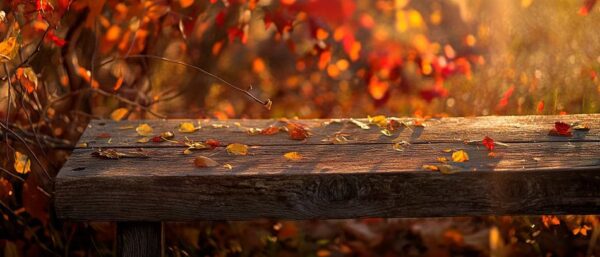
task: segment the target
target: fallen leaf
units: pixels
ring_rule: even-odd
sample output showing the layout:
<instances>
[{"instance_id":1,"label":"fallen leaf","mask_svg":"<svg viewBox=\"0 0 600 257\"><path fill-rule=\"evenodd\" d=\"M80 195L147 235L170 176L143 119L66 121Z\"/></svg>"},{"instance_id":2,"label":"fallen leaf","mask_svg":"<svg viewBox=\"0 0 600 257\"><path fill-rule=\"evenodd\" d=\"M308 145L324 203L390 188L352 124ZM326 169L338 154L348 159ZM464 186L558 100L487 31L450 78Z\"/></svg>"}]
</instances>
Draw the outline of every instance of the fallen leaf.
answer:
<instances>
[{"instance_id":1,"label":"fallen leaf","mask_svg":"<svg viewBox=\"0 0 600 257\"><path fill-rule=\"evenodd\" d=\"M438 157L437 160L442 163L444 163L448 162L448 159L445 157Z\"/></svg>"},{"instance_id":2,"label":"fallen leaf","mask_svg":"<svg viewBox=\"0 0 600 257\"><path fill-rule=\"evenodd\" d=\"M128 113L128 109L126 108L117 108L119 109L115 109L110 115L111 119L115 121L119 121L123 119L127 114Z\"/></svg>"},{"instance_id":3,"label":"fallen leaf","mask_svg":"<svg viewBox=\"0 0 600 257\"><path fill-rule=\"evenodd\" d=\"M362 129L366 130L370 129L369 125L366 123L359 121L355 119L351 118L350 121L354 124L361 128Z\"/></svg>"},{"instance_id":4,"label":"fallen leaf","mask_svg":"<svg viewBox=\"0 0 600 257\"><path fill-rule=\"evenodd\" d=\"M386 136L391 137L392 135L392 133L387 129L384 129L380 130L381 133Z\"/></svg>"},{"instance_id":5,"label":"fallen leaf","mask_svg":"<svg viewBox=\"0 0 600 257\"><path fill-rule=\"evenodd\" d=\"M572 135L571 130L571 126L568 124L563 122L557 121L559 122L555 122L555 128L551 130L550 129L549 135L554 136L561 136L568 137Z\"/></svg>"},{"instance_id":6,"label":"fallen leaf","mask_svg":"<svg viewBox=\"0 0 600 257\"><path fill-rule=\"evenodd\" d=\"M465 162L469 160L469 156L468 156L467 152L466 152L462 150L458 150L460 151L456 151L452 154L452 158L453 162Z\"/></svg>"},{"instance_id":7,"label":"fallen leaf","mask_svg":"<svg viewBox=\"0 0 600 257\"><path fill-rule=\"evenodd\" d=\"M138 125L138 127L136 127L136 132L141 136L151 136L153 132L153 128L149 125L147 123L143 123L143 124Z\"/></svg>"},{"instance_id":8,"label":"fallen leaf","mask_svg":"<svg viewBox=\"0 0 600 257\"><path fill-rule=\"evenodd\" d=\"M308 131L302 125L294 123L288 123L286 127L288 131L288 133L291 139L296 140L302 140L306 139L309 135Z\"/></svg>"},{"instance_id":9,"label":"fallen leaf","mask_svg":"<svg viewBox=\"0 0 600 257\"><path fill-rule=\"evenodd\" d=\"M406 141L402 141L398 142L395 142L397 143L393 144L392 148L397 151L404 151L404 149L405 147L410 145L411 144Z\"/></svg>"},{"instance_id":10,"label":"fallen leaf","mask_svg":"<svg viewBox=\"0 0 600 257\"><path fill-rule=\"evenodd\" d=\"M135 142L141 143L145 143L149 142L151 138L149 137L144 137L139 139Z\"/></svg>"},{"instance_id":11,"label":"fallen leaf","mask_svg":"<svg viewBox=\"0 0 600 257\"><path fill-rule=\"evenodd\" d=\"M30 172L31 170L31 162L28 156L18 151L15 151L14 156L15 157L14 166L15 171L20 174L26 174Z\"/></svg>"},{"instance_id":12,"label":"fallen leaf","mask_svg":"<svg viewBox=\"0 0 600 257\"><path fill-rule=\"evenodd\" d=\"M220 142L218 140L214 139L209 139L205 141L205 144L210 146L213 149L220 146Z\"/></svg>"},{"instance_id":13,"label":"fallen leaf","mask_svg":"<svg viewBox=\"0 0 600 257\"><path fill-rule=\"evenodd\" d=\"M576 124L572 124L572 128L573 130L582 131L588 131L591 129L586 125L580 124L578 123L574 123Z\"/></svg>"},{"instance_id":14,"label":"fallen leaf","mask_svg":"<svg viewBox=\"0 0 600 257\"><path fill-rule=\"evenodd\" d=\"M184 122L180 124L178 130L183 133L190 133L194 132L199 129L200 129L200 127L196 127L192 122Z\"/></svg>"},{"instance_id":15,"label":"fallen leaf","mask_svg":"<svg viewBox=\"0 0 600 257\"><path fill-rule=\"evenodd\" d=\"M111 134L107 133L99 133L101 134L97 134L96 137L98 139L104 139L111 138Z\"/></svg>"},{"instance_id":16,"label":"fallen leaf","mask_svg":"<svg viewBox=\"0 0 600 257\"><path fill-rule=\"evenodd\" d=\"M227 145L226 149L229 154L238 155L247 155L248 153L248 146L244 144L234 143Z\"/></svg>"},{"instance_id":17,"label":"fallen leaf","mask_svg":"<svg viewBox=\"0 0 600 257\"><path fill-rule=\"evenodd\" d=\"M368 121L370 124L374 124L382 128L387 126L388 122L388 119L383 115L376 115L378 116L370 117L372 116L367 116Z\"/></svg>"},{"instance_id":18,"label":"fallen leaf","mask_svg":"<svg viewBox=\"0 0 600 257\"><path fill-rule=\"evenodd\" d=\"M280 131L280 127L270 126L266 128L265 128L260 131L260 134L265 135L271 135L276 134Z\"/></svg>"},{"instance_id":19,"label":"fallen leaf","mask_svg":"<svg viewBox=\"0 0 600 257\"><path fill-rule=\"evenodd\" d=\"M230 165L232 164L226 163L223 165L223 168L225 168L229 170L233 169L233 166Z\"/></svg>"},{"instance_id":20,"label":"fallen leaf","mask_svg":"<svg viewBox=\"0 0 600 257\"><path fill-rule=\"evenodd\" d=\"M297 152L287 152L289 153L285 153L284 156L287 160L297 161L302 159L303 157L302 155Z\"/></svg>"},{"instance_id":21,"label":"fallen leaf","mask_svg":"<svg viewBox=\"0 0 600 257\"><path fill-rule=\"evenodd\" d=\"M207 157L203 156L199 156L194 159L194 165L199 168L214 167L220 165L220 164L213 160Z\"/></svg>"},{"instance_id":22,"label":"fallen leaf","mask_svg":"<svg viewBox=\"0 0 600 257\"><path fill-rule=\"evenodd\" d=\"M443 149L442 152L447 153L453 152L452 151L452 149Z\"/></svg>"},{"instance_id":23,"label":"fallen leaf","mask_svg":"<svg viewBox=\"0 0 600 257\"><path fill-rule=\"evenodd\" d=\"M493 151L495 147L495 144L493 139L487 136L485 136L482 142L485 147L490 151Z\"/></svg>"},{"instance_id":24,"label":"fallen leaf","mask_svg":"<svg viewBox=\"0 0 600 257\"><path fill-rule=\"evenodd\" d=\"M162 132L160 135L160 137L166 140L174 138L174 133L170 131L165 131L167 132Z\"/></svg>"},{"instance_id":25,"label":"fallen leaf","mask_svg":"<svg viewBox=\"0 0 600 257\"><path fill-rule=\"evenodd\" d=\"M439 165L437 166L440 172L440 173L445 174L452 174L457 172L452 166L448 165Z\"/></svg>"},{"instance_id":26,"label":"fallen leaf","mask_svg":"<svg viewBox=\"0 0 600 257\"><path fill-rule=\"evenodd\" d=\"M422 165L422 168L426 170L435 171L439 171L439 168L437 166L433 165Z\"/></svg>"}]
</instances>

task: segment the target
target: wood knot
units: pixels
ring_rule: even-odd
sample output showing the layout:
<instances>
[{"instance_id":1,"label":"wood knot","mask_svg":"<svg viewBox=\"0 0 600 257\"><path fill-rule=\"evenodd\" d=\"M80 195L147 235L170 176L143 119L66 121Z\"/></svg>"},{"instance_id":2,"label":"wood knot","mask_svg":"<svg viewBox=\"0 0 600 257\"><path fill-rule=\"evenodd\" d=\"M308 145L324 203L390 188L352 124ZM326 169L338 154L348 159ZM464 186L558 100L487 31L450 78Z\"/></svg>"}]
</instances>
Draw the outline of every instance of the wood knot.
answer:
<instances>
[{"instance_id":1,"label":"wood knot","mask_svg":"<svg viewBox=\"0 0 600 257\"><path fill-rule=\"evenodd\" d=\"M358 195L359 186L355 178L351 177L346 177L342 175L335 175L330 177L324 178L321 182L318 187L318 194L319 198L329 202L338 202L351 200L356 198Z\"/></svg>"}]
</instances>

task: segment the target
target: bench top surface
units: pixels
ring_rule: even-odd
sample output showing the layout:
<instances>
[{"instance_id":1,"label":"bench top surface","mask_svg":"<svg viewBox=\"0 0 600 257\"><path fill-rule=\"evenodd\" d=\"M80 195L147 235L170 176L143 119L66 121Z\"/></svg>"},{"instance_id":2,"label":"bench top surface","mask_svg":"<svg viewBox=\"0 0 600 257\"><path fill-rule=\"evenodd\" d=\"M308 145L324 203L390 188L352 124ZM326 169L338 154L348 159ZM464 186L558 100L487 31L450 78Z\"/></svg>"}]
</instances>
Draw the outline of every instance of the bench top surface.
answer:
<instances>
[{"instance_id":1,"label":"bench top surface","mask_svg":"<svg viewBox=\"0 0 600 257\"><path fill-rule=\"evenodd\" d=\"M494 116L463 118L443 118L418 121L408 118L386 119L399 121L400 125L385 135L380 127L366 119L316 120L167 120L125 121L95 120L90 123L68 161L57 177L55 188L55 207L60 218L80 220L174 220L280 218L298 219L319 218L450 216L463 215L567 213L600 213L600 144L600 114L551 116ZM270 127L284 127L290 123L299 124L310 132L305 140L292 140L286 131L266 136L257 131ZM170 130L176 136L168 141L141 143L136 127L144 122L153 128L153 136ZM571 130L572 136L549 136L557 121L585 124L590 130ZM94 156L98 149L111 149L123 154L138 153L140 147L148 158L105 159ZM209 150L195 150L185 155L184 137L197 143L212 139L219 141L219 147ZM248 154L243 156L227 153L226 146L234 142L249 146ZM193 159L201 155L218 162L218 167L197 168ZM178 126L184 122L190 122L201 128L191 133L178 132ZM452 153L459 150L467 152L470 160L463 162L452 162ZM482 140L486 135L495 141L494 156L490 156ZM453 174L432 171L424 165L449 168ZM284 154L295 151L303 157L298 160L285 159ZM360 122L370 125L368 129L359 127ZM449 162L441 164L440 157L445 157Z\"/></svg>"}]
</instances>

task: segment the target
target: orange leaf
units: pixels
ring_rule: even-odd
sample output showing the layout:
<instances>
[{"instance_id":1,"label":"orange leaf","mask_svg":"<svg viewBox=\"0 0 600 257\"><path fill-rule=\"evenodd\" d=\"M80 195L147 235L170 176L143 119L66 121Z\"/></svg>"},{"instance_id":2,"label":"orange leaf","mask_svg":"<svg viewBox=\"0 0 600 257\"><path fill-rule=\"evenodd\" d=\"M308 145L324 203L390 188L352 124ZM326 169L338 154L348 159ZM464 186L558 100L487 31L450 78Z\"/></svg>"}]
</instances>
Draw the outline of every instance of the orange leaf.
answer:
<instances>
[{"instance_id":1,"label":"orange leaf","mask_svg":"<svg viewBox=\"0 0 600 257\"><path fill-rule=\"evenodd\" d=\"M302 155L297 152L287 152L289 153L285 153L284 156L287 160L297 161L302 159L303 157Z\"/></svg>"},{"instance_id":2,"label":"orange leaf","mask_svg":"<svg viewBox=\"0 0 600 257\"><path fill-rule=\"evenodd\" d=\"M292 123L288 123L287 125L288 133L291 139L296 140L302 140L306 139L309 135L308 131L301 125L299 124Z\"/></svg>"},{"instance_id":3,"label":"orange leaf","mask_svg":"<svg viewBox=\"0 0 600 257\"><path fill-rule=\"evenodd\" d=\"M110 114L111 119L115 121L119 121L123 119L128 112L128 109L126 108L119 108L115 110Z\"/></svg>"},{"instance_id":4,"label":"orange leaf","mask_svg":"<svg viewBox=\"0 0 600 257\"><path fill-rule=\"evenodd\" d=\"M18 151L15 151L14 157L15 159L14 164L14 168L16 172L22 174L26 174L30 172L31 170L31 164L30 160L28 156Z\"/></svg>"}]
</instances>

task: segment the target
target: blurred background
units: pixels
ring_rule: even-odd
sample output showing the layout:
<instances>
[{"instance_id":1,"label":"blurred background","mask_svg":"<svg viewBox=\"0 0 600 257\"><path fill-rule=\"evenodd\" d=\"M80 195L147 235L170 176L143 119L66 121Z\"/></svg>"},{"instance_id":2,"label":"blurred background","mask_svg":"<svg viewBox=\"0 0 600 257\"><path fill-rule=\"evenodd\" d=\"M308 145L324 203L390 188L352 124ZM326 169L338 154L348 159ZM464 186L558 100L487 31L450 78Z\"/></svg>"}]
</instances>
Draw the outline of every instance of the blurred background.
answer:
<instances>
[{"instance_id":1,"label":"blurred background","mask_svg":"<svg viewBox=\"0 0 600 257\"><path fill-rule=\"evenodd\" d=\"M358 117L377 115L422 117L594 113L600 112L600 9L595 0L546 1L536 0L225 0L132 1L100 0L16 0L0 2L0 121L2 125L0 152L0 256L111 256L114 245L114 225L106 223L67 224L55 219L50 203L52 180L91 118L126 120L166 118L270 118L289 117L312 118ZM487 217L439 219L376 219L328 221L281 221L178 223L167 225L167 256L599 256L600 217L593 216Z\"/></svg>"}]
</instances>

